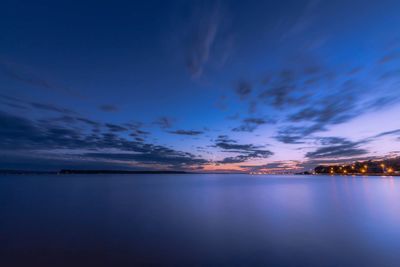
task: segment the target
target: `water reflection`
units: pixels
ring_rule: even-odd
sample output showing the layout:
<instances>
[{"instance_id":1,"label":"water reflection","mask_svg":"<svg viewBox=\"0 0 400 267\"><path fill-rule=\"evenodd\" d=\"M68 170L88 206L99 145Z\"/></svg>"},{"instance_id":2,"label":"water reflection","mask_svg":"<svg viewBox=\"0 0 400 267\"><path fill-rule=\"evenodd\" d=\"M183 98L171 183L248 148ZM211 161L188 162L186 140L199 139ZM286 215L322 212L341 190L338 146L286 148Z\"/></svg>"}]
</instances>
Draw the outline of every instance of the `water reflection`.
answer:
<instances>
[{"instance_id":1,"label":"water reflection","mask_svg":"<svg viewBox=\"0 0 400 267\"><path fill-rule=\"evenodd\" d=\"M2 217L0 224L0 255L4 266L25 266L29 265L46 266L67 266L83 264L87 266L141 266L146 265L205 266L397 266L400 259L396 249L400 246L400 196L399 179L392 177L299 176L294 177L230 175L184 175L100 176L72 176L0 177L0 209Z\"/></svg>"}]
</instances>

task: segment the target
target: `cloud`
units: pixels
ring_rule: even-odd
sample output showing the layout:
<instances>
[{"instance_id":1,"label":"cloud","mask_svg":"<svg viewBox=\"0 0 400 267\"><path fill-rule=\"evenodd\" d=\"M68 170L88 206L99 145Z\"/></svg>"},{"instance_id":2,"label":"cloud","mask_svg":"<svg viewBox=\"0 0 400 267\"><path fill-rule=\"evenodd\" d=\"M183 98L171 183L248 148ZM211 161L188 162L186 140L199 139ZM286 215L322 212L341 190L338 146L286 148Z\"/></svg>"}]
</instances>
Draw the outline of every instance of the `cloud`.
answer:
<instances>
[{"instance_id":1,"label":"cloud","mask_svg":"<svg viewBox=\"0 0 400 267\"><path fill-rule=\"evenodd\" d=\"M70 109L65 108L51 104L35 102L29 102L13 97L12 97L5 95L0 95L1 100L2 98L2 103L14 108L23 109L25 110L29 108L33 108L38 110L49 111L64 114L77 114L76 112Z\"/></svg>"},{"instance_id":2,"label":"cloud","mask_svg":"<svg viewBox=\"0 0 400 267\"><path fill-rule=\"evenodd\" d=\"M201 1L190 5L191 13L190 15L191 19L185 24L189 25L187 30L187 34L184 45L185 47L185 61L186 67L192 78L198 78L202 76L206 68L210 66L214 67L214 69L220 69L225 65L229 58L234 44L234 40L233 36L228 28L227 17L224 6L221 1Z\"/></svg>"},{"instance_id":3,"label":"cloud","mask_svg":"<svg viewBox=\"0 0 400 267\"><path fill-rule=\"evenodd\" d=\"M29 108L24 104L26 103L20 103L22 102L18 99L13 97L11 97L7 95L0 94L0 104L16 109L22 110L26 110Z\"/></svg>"},{"instance_id":4,"label":"cloud","mask_svg":"<svg viewBox=\"0 0 400 267\"><path fill-rule=\"evenodd\" d=\"M297 122L310 121L321 125L336 124L345 122L354 117L358 115L358 114L351 112L355 110L355 96L351 95L330 95L320 101L320 103L316 103L311 106L302 109L294 114L290 115L288 119L292 122Z\"/></svg>"},{"instance_id":5,"label":"cloud","mask_svg":"<svg viewBox=\"0 0 400 267\"><path fill-rule=\"evenodd\" d=\"M251 94L252 90L252 86L249 82L245 81L240 81L236 86L235 91L236 93L242 100L245 99Z\"/></svg>"},{"instance_id":6,"label":"cloud","mask_svg":"<svg viewBox=\"0 0 400 267\"><path fill-rule=\"evenodd\" d=\"M174 131L169 131L169 133L180 135L182 135L195 136L200 135L204 133L203 131L187 130L178 130Z\"/></svg>"},{"instance_id":7,"label":"cloud","mask_svg":"<svg viewBox=\"0 0 400 267\"><path fill-rule=\"evenodd\" d=\"M190 35L189 46L187 47L186 60L186 65L192 77L196 78L201 76L203 72L205 66L209 60L212 48L215 43L219 28L220 24L221 15L219 9L220 8L216 5L207 10L207 12L201 10L201 14L198 14L195 25L191 28Z\"/></svg>"},{"instance_id":8,"label":"cloud","mask_svg":"<svg viewBox=\"0 0 400 267\"><path fill-rule=\"evenodd\" d=\"M0 71L4 74L13 79L41 89L60 92L75 97L83 98L81 94L72 90L71 89L57 84L45 78L39 76L32 71L26 66L10 62L0 61Z\"/></svg>"},{"instance_id":9,"label":"cloud","mask_svg":"<svg viewBox=\"0 0 400 267\"><path fill-rule=\"evenodd\" d=\"M94 121L90 119L79 116L68 115L64 115L59 117L42 119L38 120L40 122L46 124L56 124L71 125L75 123L83 123L89 126L95 127L98 128L102 126L102 124L98 122Z\"/></svg>"},{"instance_id":10,"label":"cloud","mask_svg":"<svg viewBox=\"0 0 400 267\"><path fill-rule=\"evenodd\" d=\"M383 64L385 64L393 61L397 59L400 59L400 51L393 51L383 56L378 62L378 63Z\"/></svg>"},{"instance_id":11,"label":"cloud","mask_svg":"<svg viewBox=\"0 0 400 267\"><path fill-rule=\"evenodd\" d=\"M276 122L273 120L261 118L251 117L253 118L247 118L243 120L241 125L238 127L232 129L232 131L239 132L252 132L258 128L260 126L266 124L271 124Z\"/></svg>"},{"instance_id":12,"label":"cloud","mask_svg":"<svg viewBox=\"0 0 400 267\"><path fill-rule=\"evenodd\" d=\"M127 131L129 130L125 127L119 125L108 123L106 123L105 126L112 132L122 132Z\"/></svg>"},{"instance_id":13,"label":"cloud","mask_svg":"<svg viewBox=\"0 0 400 267\"><path fill-rule=\"evenodd\" d=\"M278 130L278 133L275 137L275 139L283 143L290 144L303 144L306 137L313 133L324 130L320 124L314 124L314 125L301 127L291 126L282 127L282 128Z\"/></svg>"},{"instance_id":14,"label":"cloud","mask_svg":"<svg viewBox=\"0 0 400 267\"><path fill-rule=\"evenodd\" d=\"M274 154L273 152L264 149L260 146L255 146L251 144L238 144L235 140L229 139L226 135L222 135L218 137L214 146L223 149L223 152L238 153L238 155L231 157L227 157L222 160L215 162L219 164L238 163L244 162L250 159L259 158L266 158Z\"/></svg>"},{"instance_id":15,"label":"cloud","mask_svg":"<svg viewBox=\"0 0 400 267\"><path fill-rule=\"evenodd\" d=\"M114 106L115 105L104 104L102 105L101 106L100 104L99 109L105 112L117 112L119 110L118 107Z\"/></svg>"},{"instance_id":16,"label":"cloud","mask_svg":"<svg viewBox=\"0 0 400 267\"><path fill-rule=\"evenodd\" d=\"M81 155L85 157L101 159L121 161L132 162L139 162L143 164L151 164L166 165L170 167L183 167L185 166L192 167L192 165L200 165L208 163L206 160L198 158L193 155L189 153L180 152L163 148L159 149L155 149L146 153L141 153L137 154L131 153L88 153Z\"/></svg>"},{"instance_id":17,"label":"cloud","mask_svg":"<svg viewBox=\"0 0 400 267\"><path fill-rule=\"evenodd\" d=\"M375 136L376 137L374 138L379 137L390 135L400 135L400 129L397 129L395 130L383 132Z\"/></svg>"},{"instance_id":18,"label":"cloud","mask_svg":"<svg viewBox=\"0 0 400 267\"><path fill-rule=\"evenodd\" d=\"M32 107L33 107L37 109L48 111L56 112L66 114L76 114L75 112L69 109L58 107L54 105L41 103L34 102L30 103Z\"/></svg>"},{"instance_id":19,"label":"cloud","mask_svg":"<svg viewBox=\"0 0 400 267\"><path fill-rule=\"evenodd\" d=\"M204 164L208 161L197 157L190 153L176 150L160 145L156 145L144 142L144 139L135 139L135 141L131 141L119 135L120 130L129 130L124 127L112 124L105 124L112 131L106 133L92 132L71 127L70 123L62 126L46 121L33 121L16 116L0 111L0 123L2 126L0 129L0 151L9 153L11 151L17 156L23 157L27 152L34 153L39 157L44 153L51 154L66 158L73 157L78 158L83 161L97 159L108 160L131 161L138 164L153 164L159 166L169 167L190 168L194 165ZM80 153L85 150L93 151L94 152ZM54 154L53 150L63 150Z\"/></svg>"},{"instance_id":20,"label":"cloud","mask_svg":"<svg viewBox=\"0 0 400 267\"><path fill-rule=\"evenodd\" d=\"M275 79L269 82L267 89L263 90L259 95L259 99L271 105L276 108L281 108L289 106L298 106L307 103L309 95L304 91L304 89L299 87L300 80L299 79L299 75L293 70L287 69L283 69L275 75Z\"/></svg>"},{"instance_id":21,"label":"cloud","mask_svg":"<svg viewBox=\"0 0 400 267\"><path fill-rule=\"evenodd\" d=\"M306 5L304 9L300 15L297 19L291 26L283 35L282 40L302 34L308 29L312 26L316 19L316 10L320 1L321 0L309 0Z\"/></svg>"},{"instance_id":22,"label":"cloud","mask_svg":"<svg viewBox=\"0 0 400 267\"><path fill-rule=\"evenodd\" d=\"M169 117L162 117L158 118L155 122L155 124L159 125L162 129L167 129L172 127L174 122L174 119L173 119Z\"/></svg>"},{"instance_id":23,"label":"cloud","mask_svg":"<svg viewBox=\"0 0 400 267\"><path fill-rule=\"evenodd\" d=\"M311 100L299 110L294 113L288 115L287 122L292 123L301 123L303 126L295 126L283 127L278 133L277 140L287 143L302 143L301 139L319 131L325 131L329 125L333 125L346 122L368 111L368 107L359 107L358 99L357 96L360 90L358 86L352 82L348 81L343 85L338 92Z\"/></svg>"},{"instance_id":24,"label":"cloud","mask_svg":"<svg viewBox=\"0 0 400 267\"><path fill-rule=\"evenodd\" d=\"M346 144L350 144L351 142L344 138L340 137L325 137L321 138L317 138L320 142L321 144L325 146L325 145L329 145Z\"/></svg>"},{"instance_id":25,"label":"cloud","mask_svg":"<svg viewBox=\"0 0 400 267\"><path fill-rule=\"evenodd\" d=\"M352 142L348 140L341 138L331 138L327 139L323 139L323 143L327 145L323 147L318 148L314 151L306 153L306 157L312 159L322 159L327 158L331 159L353 157L358 156L365 155L369 153L369 151L365 149L359 147L362 142Z\"/></svg>"}]
</instances>

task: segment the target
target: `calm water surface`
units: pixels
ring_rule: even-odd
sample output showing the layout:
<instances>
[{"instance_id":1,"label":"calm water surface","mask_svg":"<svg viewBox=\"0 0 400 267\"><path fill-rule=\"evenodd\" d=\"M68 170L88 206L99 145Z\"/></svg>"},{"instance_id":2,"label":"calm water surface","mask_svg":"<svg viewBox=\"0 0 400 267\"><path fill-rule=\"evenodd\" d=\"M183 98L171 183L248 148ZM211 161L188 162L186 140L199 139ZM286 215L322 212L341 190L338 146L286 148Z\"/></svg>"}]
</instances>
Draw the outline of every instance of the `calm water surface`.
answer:
<instances>
[{"instance_id":1,"label":"calm water surface","mask_svg":"<svg viewBox=\"0 0 400 267\"><path fill-rule=\"evenodd\" d=\"M0 176L0 266L213 266L378 266L400 266L400 178L364 177L294 176L202 175L78 175L60 176L45 175L41 176Z\"/></svg>"}]
</instances>

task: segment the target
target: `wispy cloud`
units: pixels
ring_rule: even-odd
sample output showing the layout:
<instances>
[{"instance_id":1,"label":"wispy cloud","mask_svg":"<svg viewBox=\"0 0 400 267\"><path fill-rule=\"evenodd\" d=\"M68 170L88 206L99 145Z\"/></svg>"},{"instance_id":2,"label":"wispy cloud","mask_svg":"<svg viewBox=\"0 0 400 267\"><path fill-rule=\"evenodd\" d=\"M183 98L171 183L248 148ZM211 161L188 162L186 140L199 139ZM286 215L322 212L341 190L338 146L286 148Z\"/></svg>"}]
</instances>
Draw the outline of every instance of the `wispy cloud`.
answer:
<instances>
[{"instance_id":1,"label":"wispy cloud","mask_svg":"<svg viewBox=\"0 0 400 267\"><path fill-rule=\"evenodd\" d=\"M200 135L204 133L203 131L189 130L176 130L174 131L169 131L169 133L176 134L176 135L180 135L195 136Z\"/></svg>"},{"instance_id":2,"label":"wispy cloud","mask_svg":"<svg viewBox=\"0 0 400 267\"><path fill-rule=\"evenodd\" d=\"M274 124L275 122L274 120L263 118L254 117L250 117L243 120L241 125L232 129L232 131L237 132L252 132L258 128L259 126L267 124Z\"/></svg>"},{"instance_id":3,"label":"wispy cloud","mask_svg":"<svg viewBox=\"0 0 400 267\"><path fill-rule=\"evenodd\" d=\"M119 110L119 108L117 106L108 104L102 104L104 105L100 105L99 108L101 110L105 112L115 112Z\"/></svg>"},{"instance_id":4,"label":"wispy cloud","mask_svg":"<svg viewBox=\"0 0 400 267\"><path fill-rule=\"evenodd\" d=\"M344 158L367 155L369 151L363 148L359 147L366 142L354 142L347 140L343 138L326 138L322 139L323 147L319 147L314 151L306 153L306 157L312 159L331 159Z\"/></svg>"},{"instance_id":5,"label":"wispy cloud","mask_svg":"<svg viewBox=\"0 0 400 267\"><path fill-rule=\"evenodd\" d=\"M268 158L274 154L272 151L264 149L260 146L256 146L252 144L240 144L236 141L231 139L226 135L222 135L218 137L214 146L223 149L223 152L235 153L239 155L224 158L222 160L215 162L219 164L239 163L246 162L247 160L259 158Z\"/></svg>"},{"instance_id":6,"label":"wispy cloud","mask_svg":"<svg viewBox=\"0 0 400 267\"><path fill-rule=\"evenodd\" d=\"M219 68L224 65L230 55L230 51L233 45L233 39L231 35L226 32L224 21L226 18L226 13L220 1L209 3L204 2L194 5L192 17L189 29L188 37L185 42L186 52L185 56L186 66L190 74L194 78L198 78L202 76L206 67L212 62L216 64Z\"/></svg>"},{"instance_id":7,"label":"wispy cloud","mask_svg":"<svg viewBox=\"0 0 400 267\"><path fill-rule=\"evenodd\" d=\"M172 118L163 116L163 117L158 118L154 123L158 125L163 129L168 129L172 127L174 123L175 120Z\"/></svg>"},{"instance_id":8,"label":"wispy cloud","mask_svg":"<svg viewBox=\"0 0 400 267\"><path fill-rule=\"evenodd\" d=\"M84 98L80 93L69 88L58 84L54 82L47 78L45 78L37 74L28 67L23 65L10 62L0 61L0 71L5 75L17 81L19 81L32 86L36 88L62 93L73 97Z\"/></svg>"}]
</instances>

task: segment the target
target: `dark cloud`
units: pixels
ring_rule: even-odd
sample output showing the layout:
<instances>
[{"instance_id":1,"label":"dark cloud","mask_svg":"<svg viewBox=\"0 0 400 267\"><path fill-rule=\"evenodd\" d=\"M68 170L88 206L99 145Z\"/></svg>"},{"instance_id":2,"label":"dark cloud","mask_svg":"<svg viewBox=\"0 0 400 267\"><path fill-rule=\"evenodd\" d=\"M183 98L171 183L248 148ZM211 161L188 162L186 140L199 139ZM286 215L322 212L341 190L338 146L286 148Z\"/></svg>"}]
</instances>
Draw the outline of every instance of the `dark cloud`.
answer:
<instances>
[{"instance_id":1,"label":"dark cloud","mask_svg":"<svg viewBox=\"0 0 400 267\"><path fill-rule=\"evenodd\" d=\"M0 99L2 100L2 103L15 108L27 110L29 108L33 108L39 110L45 111L49 111L64 114L77 114L75 111L52 104L43 103L35 102L28 102L14 97L10 97L6 95L0 95Z\"/></svg>"},{"instance_id":2,"label":"dark cloud","mask_svg":"<svg viewBox=\"0 0 400 267\"><path fill-rule=\"evenodd\" d=\"M37 153L30 151L26 153L20 153L16 154L9 151L2 151L3 157L0 157L0 169L25 170L50 171L58 171L61 169L96 169L119 170L147 170L150 168L143 166L133 166L132 164L128 165L124 162L108 161L97 158L86 158L79 154L70 154L70 155L50 153L49 154L43 153Z\"/></svg>"},{"instance_id":3,"label":"dark cloud","mask_svg":"<svg viewBox=\"0 0 400 267\"><path fill-rule=\"evenodd\" d=\"M357 98L358 88L354 88L352 83L345 83L341 91L333 95L329 95L313 101L307 106L288 116L287 120L291 123L303 123L303 127L297 127L291 126L284 128L279 131L277 139L286 143L301 143L301 139L309 135L319 131L325 131L329 125L344 123L360 115L361 113L366 112L366 108L359 109L357 103Z\"/></svg>"},{"instance_id":4,"label":"dark cloud","mask_svg":"<svg viewBox=\"0 0 400 267\"><path fill-rule=\"evenodd\" d=\"M363 70L363 67L359 66L353 68L346 74L350 75L354 75L357 74Z\"/></svg>"},{"instance_id":5,"label":"dark cloud","mask_svg":"<svg viewBox=\"0 0 400 267\"><path fill-rule=\"evenodd\" d=\"M334 71L311 55L300 53L299 59L289 61L284 69L270 72L268 81L259 94L257 106L264 104L276 109L285 114L289 113L286 117L280 120L285 126L281 126L276 137L281 142L293 144L303 143L303 139L314 133L328 130L330 126L347 122L363 114L399 103L400 97L397 92L381 90L380 96L372 98L367 97L375 90L370 83L359 77L358 73L366 67L358 66L349 71ZM253 124L243 123L232 130L236 131L252 131L257 127ZM373 76L378 77L381 72L372 69ZM394 73L390 77L400 77ZM380 85L385 88L385 84ZM393 87L397 85L389 84Z\"/></svg>"},{"instance_id":6,"label":"dark cloud","mask_svg":"<svg viewBox=\"0 0 400 267\"><path fill-rule=\"evenodd\" d=\"M139 129L134 129L132 133L128 134L131 136L134 137L141 137L139 136L145 137L149 135L150 133L151 132L141 130Z\"/></svg>"},{"instance_id":7,"label":"dark cloud","mask_svg":"<svg viewBox=\"0 0 400 267\"><path fill-rule=\"evenodd\" d=\"M395 130L383 132L375 136L376 137L380 137L390 135L400 135L400 129L397 129Z\"/></svg>"},{"instance_id":8,"label":"dark cloud","mask_svg":"<svg viewBox=\"0 0 400 267\"><path fill-rule=\"evenodd\" d=\"M102 124L98 122L79 116L67 115L63 115L63 116L51 118L41 119L38 121L42 123L53 124L59 124L72 126L72 124L79 123L83 123L89 126L98 128L102 126Z\"/></svg>"},{"instance_id":9,"label":"dark cloud","mask_svg":"<svg viewBox=\"0 0 400 267\"><path fill-rule=\"evenodd\" d=\"M244 81L240 81L236 86L235 91L236 93L242 100L247 98L251 93L252 91L252 85L248 82Z\"/></svg>"},{"instance_id":10,"label":"dark cloud","mask_svg":"<svg viewBox=\"0 0 400 267\"><path fill-rule=\"evenodd\" d=\"M367 103L366 102L365 109L370 110L377 110L382 109L386 107L396 103L399 101L400 97L399 95L391 95L393 96L388 96L378 97Z\"/></svg>"},{"instance_id":11,"label":"dark cloud","mask_svg":"<svg viewBox=\"0 0 400 267\"><path fill-rule=\"evenodd\" d=\"M158 118L155 122L155 124L159 125L162 129L167 129L172 127L174 122L174 119L167 117L162 117Z\"/></svg>"},{"instance_id":12,"label":"dark cloud","mask_svg":"<svg viewBox=\"0 0 400 267\"><path fill-rule=\"evenodd\" d=\"M277 136L275 136L275 139L283 143L290 144L300 144L304 143L304 138L305 138L311 134L320 131L324 130L322 125L318 124L313 124L315 125L301 127L291 126L284 127L280 129L279 130Z\"/></svg>"},{"instance_id":13,"label":"dark cloud","mask_svg":"<svg viewBox=\"0 0 400 267\"><path fill-rule=\"evenodd\" d=\"M76 117L74 118L78 121L83 122L89 125L97 127L100 127L101 124L97 122L86 118L80 117Z\"/></svg>"},{"instance_id":14,"label":"dark cloud","mask_svg":"<svg viewBox=\"0 0 400 267\"><path fill-rule=\"evenodd\" d=\"M400 76L400 69L396 69L394 70L390 70L386 71L380 75L379 79L382 81L389 80L389 81L394 79L398 79Z\"/></svg>"},{"instance_id":15,"label":"dark cloud","mask_svg":"<svg viewBox=\"0 0 400 267\"><path fill-rule=\"evenodd\" d=\"M146 135L150 134L150 132L141 130L139 129L137 129L135 130L137 134L142 135Z\"/></svg>"},{"instance_id":16,"label":"dark cloud","mask_svg":"<svg viewBox=\"0 0 400 267\"><path fill-rule=\"evenodd\" d=\"M47 104L41 103L33 102L31 103L30 103L33 108L34 106L34 108L46 111L50 111L55 112L66 114L75 114L75 112L69 109L64 108L60 107L51 104Z\"/></svg>"},{"instance_id":17,"label":"dark cloud","mask_svg":"<svg viewBox=\"0 0 400 267\"><path fill-rule=\"evenodd\" d=\"M169 131L169 133L180 135L182 135L195 136L200 135L204 133L203 131L187 130L178 130L174 131Z\"/></svg>"},{"instance_id":18,"label":"dark cloud","mask_svg":"<svg viewBox=\"0 0 400 267\"><path fill-rule=\"evenodd\" d=\"M119 110L117 106L112 105L108 104L103 104L105 105L101 105L100 104L99 109L105 112L117 112Z\"/></svg>"},{"instance_id":19,"label":"dark cloud","mask_svg":"<svg viewBox=\"0 0 400 267\"><path fill-rule=\"evenodd\" d=\"M305 121L310 122L310 121L324 126L330 124L337 124L345 122L359 114L354 113L355 109L355 96L351 95L342 95L338 96L334 96L329 96L321 100L322 101L318 104L308 107L302 109L298 112L289 116L289 121L294 122L303 122Z\"/></svg>"},{"instance_id":20,"label":"dark cloud","mask_svg":"<svg viewBox=\"0 0 400 267\"><path fill-rule=\"evenodd\" d=\"M0 94L0 104L16 109L22 110L26 110L29 108L24 104L26 103L21 103L21 101L20 100L13 97L8 97L10 96Z\"/></svg>"},{"instance_id":21,"label":"dark cloud","mask_svg":"<svg viewBox=\"0 0 400 267\"><path fill-rule=\"evenodd\" d=\"M325 146L325 145L329 145L346 144L350 144L351 142L344 138L338 137L322 137L324 138L319 138L320 143Z\"/></svg>"},{"instance_id":22,"label":"dark cloud","mask_svg":"<svg viewBox=\"0 0 400 267\"><path fill-rule=\"evenodd\" d=\"M298 106L307 103L309 96L304 89L300 87L301 80L299 75L295 70L285 69L275 74L275 79L271 81L266 89L262 91L259 95L259 99L271 105L276 108L280 109L289 106Z\"/></svg>"},{"instance_id":23,"label":"dark cloud","mask_svg":"<svg viewBox=\"0 0 400 267\"><path fill-rule=\"evenodd\" d=\"M27 67L22 65L10 62L0 61L0 72L17 81L19 81L38 88L53 91L64 93L74 97L78 97L83 98L80 94L74 91L69 88L59 85L53 82L46 78L41 77L36 74Z\"/></svg>"},{"instance_id":24,"label":"dark cloud","mask_svg":"<svg viewBox=\"0 0 400 267\"><path fill-rule=\"evenodd\" d=\"M121 132L128 131L129 129L125 127L119 125L108 123L105 124L105 126L110 130L108 131L115 132Z\"/></svg>"},{"instance_id":25,"label":"dark cloud","mask_svg":"<svg viewBox=\"0 0 400 267\"><path fill-rule=\"evenodd\" d=\"M40 150L45 149L70 148L79 148L85 141L77 130L64 128L49 124L45 124L38 122L35 123L29 120L16 116L10 115L0 111L0 124L3 126L0 130L0 149L11 149L15 150L24 149L36 149Z\"/></svg>"},{"instance_id":26,"label":"dark cloud","mask_svg":"<svg viewBox=\"0 0 400 267\"><path fill-rule=\"evenodd\" d=\"M196 157L190 153L179 151L163 146L145 143L143 139L137 139L134 141L130 141L118 135L121 129L129 130L123 127L120 129L117 125L109 124L106 126L112 131L105 133L89 133L86 131L68 127L69 124L62 126L55 125L50 122L33 121L5 113L0 111L0 123L2 126L0 129L0 151L11 151L18 154L19 150L21 156L25 155L27 150L39 154L58 149L66 150L75 155L82 150L88 150L94 152L80 154L80 160L84 160L97 158L105 160L118 160L127 161L131 160L139 164L153 164L174 167L189 168L193 164L204 164L208 161ZM70 157L65 151L64 154L57 152L57 156ZM105 153L108 150L116 151L113 153Z\"/></svg>"},{"instance_id":27,"label":"dark cloud","mask_svg":"<svg viewBox=\"0 0 400 267\"><path fill-rule=\"evenodd\" d=\"M273 152L266 150L258 150L256 151L242 154L237 156L231 157L227 157L220 161L217 161L217 163L222 164L227 164L232 163L230 164L246 162L248 160L258 158L267 158L273 155Z\"/></svg>"},{"instance_id":28,"label":"dark cloud","mask_svg":"<svg viewBox=\"0 0 400 267\"><path fill-rule=\"evenodd\" d=\"M235 163L239 163L244 162L250 159L259 158L266 158L274 154L273 152L264 149L260 146L256 146L251 144L239 144L235 141L229 138L225 135L221 135L216 139L215 147L223 149L223 152L236 153L240 155L225 158L220 161L216 162L220 164Z\"/></svg>"},{"instance_id":29,"label":"dark cloud","mask_svg":"<svg viewBox=\"0 0 400 267\"><path fill-rule=\"evenodd\" d=\"M369 153L369 151L365 149L359 147L362 142L352 142L348 140L340 138L331 138L323 140L327 146L322 147L318 148L314 151L306 153L306 157L311 159L338 158L343 158L359 156L364 155Z\"/></svg>"},{"instance_id":30,"label":"dark cloud","mask_svg":"<svg viewBox=\"0 0 400 267\"><path fill-rule=\"evenodd\" d=\"M392 60L400 59L400 52L398 51L395 51L391 52L385 55L380 59L378 63L383 64L388 63L394 61Z\"/></svg>"},{"instance_id":31,"label":"dark cloud","mask_svg":"<svg viewBox=\"0 0 400 267\"><path fill-rule=\"evenodd\" d=\"M142 137L146 136L150 134L150 132L144 130L141 128L145 125L144 124L139 122L135 122L133 123L125 123L124 126L132 131L130 135L131 136L135 137L142 136Z\"/></svg>"},{"instance_id":32,"label":"dark cloud","mask_svg":"<svg viewBox=\"0 0 400 267\"><path fill-rule=\"evenodd\" d=\"M255 114L257 111L257 102L255 101L251 101L249 104L249 108L248 110L249 114Z\"/></svg>"},{"instance_id":33,"label":"dark cloud","mask_svg":"<svg viewBox=\"0 0 400 267\"><path fill-rule=\"evenodd\" d=\"M252 132L257 129L260 125L275 123L275 121L269 119L259 118L247 118L243 120L241 125L238 127L232 129L232 131L239 132Z\"/></svg>"},{"instance_id":34,"label":"dark cloud","mask_svg":"<svg viewBox=\"0 0 400 267\"><path fill-rule=\"evenodd\" d=\"M201 165L207 163L207 161L203 159L197 158L193 155L189 153L180 152L159 147L158 149L155 149L146 153L135 154L133 153L87 153L82 156L92 158L98 158L102 159L111 160L133 162L139 162L145 164L157 164L178 167L178 166L182 167L186 166L190 167L193 165Z\"/></svg>"},{"instance_id":35,"label":"dark cloud","mask_svg":"<svg viewBox=\"0 0 400 267\"><path fill-rule=\"evenodd\" d=\"M225 95L223 95L219 97L215 104L215 107L220 110L223 111L227 110L228 106L226 102L227 98Z\"/></svg>"},{"instance_id":36,"label":"dark cloud","mask_svg":"<svg viewBox=\"0 0 400 267\"><path fill-rule=\"evenodd\" d=\"M305 143L302 141L303 137L303 136L291 134L292 133L287 133L284 131L280 131L278 135L274 138L279 141L286 144L300 144Z\"/></svg>"}]
</instances>

